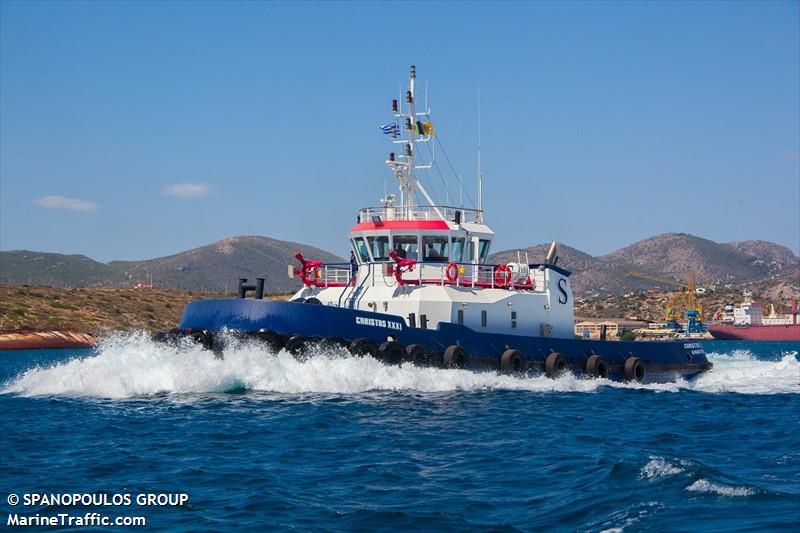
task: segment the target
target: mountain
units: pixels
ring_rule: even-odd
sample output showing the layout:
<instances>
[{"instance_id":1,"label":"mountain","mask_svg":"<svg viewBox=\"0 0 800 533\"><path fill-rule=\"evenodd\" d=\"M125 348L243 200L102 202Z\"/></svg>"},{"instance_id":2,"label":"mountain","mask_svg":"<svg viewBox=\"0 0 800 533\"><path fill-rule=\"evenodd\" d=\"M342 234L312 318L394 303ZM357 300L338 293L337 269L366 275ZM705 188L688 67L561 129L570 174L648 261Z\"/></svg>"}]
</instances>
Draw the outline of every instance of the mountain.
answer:
<instances>
[{"instance_id":1,"label":"mountain","mask_svg":"<svg viewBox=\"0 0 800 533\"><path fill-rule=\"evenodd\" d=\"M266 293L287 293L299 287L299 281L287 278L286 265L297 263L292 254L299 249L306 257L329 262L343 262L341 258L314 247L260 236L237 236L170 256L142 261L116 261L101 263L84 256L24 251L0 252L0 284L49 285L55 287L128 287L149 281L151 276L156 286L194 291L234 292L238 277L264 277ZM626 275L633 270L684 281L689 272L695 272L700 286L740 287L745 285L777 301L800 293L800 259L788 248L764 241L747 241L722 244L688 234L668 233L643 240L597 258L561 243L558 249L559 265L573 272L572 283L577 298L625 293L660 286ZM542 263L549 247L548 242L525 248L498 252L488 257L491 264L518 260Z\"/></svg>"},{"instance_id":2,"label":"mountain","mask_svg":"<svg viewBox=\"0 0 800 533\"><path fill-rule=\"evenodd\" d=\"M121 274L112 266L95 261L83 255L69 255L54 253L27 251L16 251L0 252L0 284L24 284L44 286L71 287L86 287L113 283Z\"/></svg>"},{"instance_id":3,"label":"mountain","mask_svg":"<svg viewBox=\"0 0 800 533\"><path fill-rule=\"evenodd\" d=\"M548 242L522 249L514 249L499 252L489 255L489 263L517 262L521 259L521 262L536 263L543 263L550 246ZM569 265L569 268L578 271L584 271L590 268L597 260L589 254L559 243L557 251L559 265Z\"/></svg>"},{"instance_id":4,"label":"mountain","mask_svg":"<svg viewBox=\"0 0 800 533\"><path fill-rule=\"evenodd\" d=\"M235 291L238 278L247 278L252 281L257 277L265 277L265 293L289 292L300 287L300 281L288 278L287 265L299 265L293 254L297 251L303 252L304 257L330 263L345 261L330 253L308 245L276 240L260 236L238 236L229 238L201 247L170 256L143 261L129 262L113 261L109 265L124 272L127 280L146 280L149 274L162 286L190 290Z\"/></svg>"},{"instance_id":5,"label":"mountain","mask_svg":"<svg viewBox=\"0 0 800 533\"><path fill-rule=\"evenodd\" d=\"M0 284L15 284L48 285L55 287L129 287L139 283L147 283L151 278L156 286L194 291L235 291L239 276L252 280L257 277L265 277L265 293L285 293L299 288L300 282L287 277L287 264L298 264L293 254L299 249L306 257L329 262L343 262L341 258L322 250L306 245L258 236L237 236L170 256L142 261L114 261L104 264L83 256L24 251L0 252Z\"/></svg>"},{"instance_id":6,"label":"mountain","mask_svg":"<svg viewBox=\"0 0 800 533\"><path fill-rule=\"evenodd\" d=\"M752 256L759 260L780 265L796 265L800 264L800 260L788 247L761 240L750 240L746 241L725 243L724 246L732 249L738 252Z\"/></svg>"},{"instance_id":7,"label":"mountain","mask_svg":"<svg viewBox=\"0 0 800 533\"><path fill-rule=\"evenodd\" d=\"M698 285L725 286L757 284L765 291L777 296L800 292L800 259L786 247L764 241L748 241L722 244L688 234L668 233L643 240L606 255L595 257L565 245L559 245L559 265L573 272L571 280L575 293L580 297L609 294L659 287L659 284L627 276L628 272L637 271L683 281L694 271ZM527 248L533 263L542 261L549 245L543 244ZM516 249L491 254L489 262L516 261ZM662 284L660 288L670 288Z\"/></svg>"}]
</instances>

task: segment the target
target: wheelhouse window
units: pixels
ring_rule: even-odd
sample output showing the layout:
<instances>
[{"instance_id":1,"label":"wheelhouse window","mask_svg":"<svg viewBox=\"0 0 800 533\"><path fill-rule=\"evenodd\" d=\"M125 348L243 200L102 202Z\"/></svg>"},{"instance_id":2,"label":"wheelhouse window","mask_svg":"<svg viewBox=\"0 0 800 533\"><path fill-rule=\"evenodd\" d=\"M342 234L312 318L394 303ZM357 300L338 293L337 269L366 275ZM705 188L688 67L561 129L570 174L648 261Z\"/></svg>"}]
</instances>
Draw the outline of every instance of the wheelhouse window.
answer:
<instances>
[{"instance_id":1,"label":"wheelhouse window","mask_svg":"<svg viewBox=\"0 0 800 533\"><path fill-rule=\"evenodd\" d=\"M418 259L418 237L415 235L394 235L392 240L394 249L401 257L409 259Z\"/></svg>"},{"instance_id":2,"label":"wheelhouse window","mask_svg":"<svg viewBox=\"0 0 800 533\"><path fill-rule=\"evenodd\" d=\"M475 260L474 250L475 248L474 243L472 239L471 239L467 241L466 253L465 258L465 262L471 262Z\"/></svg>"},{"instance_id":3,"label":"wheelhouse window","mask_svg":"<svg viewBox=\"0 0 800 533\"><path fill-rule=\"evenodd\" d=\"M427 262L444 262L448 260L449 256L449 238L446 236L423 236L423 260Z\"/></svg>"},{"instance_id":4,"label":"wheelhouse window","mask_svg":"<svg viewBox=\"0 0 800 533\"><path fill-rule=\"evenodd\" d=\"M368 248L371 250L372 256L376 262L389 262L389 236L377 236L375 237L367 237Z\"/></svg>"},{"instance_id":5,"label":"wheelhouse window","mask_svg":"<svg viewBox=\"0 0 800 533\"><path fill-rule=\"evenodd\" d=\"M479 259L481 263L485 262L488 255L490 240L484 239L479 239Z\"/></svg>"},{"instance_id":6,"label":"wheelhouse window","mask_svg":"<svg viewBox=\"0 0 800 533\"><path fill-rule=\"evenodd\" d=\"M465 247L465 238L453 238L451 244L451 249L450 260L457 262L467 261L471 260L471 257L463 258L463 254Z\"/></svg>"},{"instance_id":7,"label":"wheelhouse window","mask_svg":"<svg viewBox=\"0 0 800 533\"><path fill-rule=\"evenodd\" d=\"M356 254L360 259L360 263L368 263L370 260L368 248L363 237L357 237L353 239L353 244Z\"/></svg>"}]
</instances>

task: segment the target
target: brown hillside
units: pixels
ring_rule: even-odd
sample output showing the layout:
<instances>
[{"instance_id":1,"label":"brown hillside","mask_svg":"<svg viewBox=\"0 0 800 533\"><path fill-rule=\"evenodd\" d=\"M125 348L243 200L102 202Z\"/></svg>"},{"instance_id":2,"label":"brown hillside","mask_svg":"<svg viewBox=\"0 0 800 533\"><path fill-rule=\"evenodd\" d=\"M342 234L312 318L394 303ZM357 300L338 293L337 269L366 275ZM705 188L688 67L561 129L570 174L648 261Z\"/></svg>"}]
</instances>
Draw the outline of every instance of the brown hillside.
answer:
<instances>
[{"instance_id":1,"label":"brown hillside","mask_svg":"<svg viewBox=\"0 0 800 533\"><path fill-rule=\"evenodd\" d=\"M162 289L112 289L90 288L66 289L61 288L2 285L0 289L0 329L12 329L29 328L37 330L65 330L98 335L108 331L161 330L175 327L181 318L184 305L192 300L220 296L211 294L194 294L187 292Z\"/></svg>"}]
</instances>

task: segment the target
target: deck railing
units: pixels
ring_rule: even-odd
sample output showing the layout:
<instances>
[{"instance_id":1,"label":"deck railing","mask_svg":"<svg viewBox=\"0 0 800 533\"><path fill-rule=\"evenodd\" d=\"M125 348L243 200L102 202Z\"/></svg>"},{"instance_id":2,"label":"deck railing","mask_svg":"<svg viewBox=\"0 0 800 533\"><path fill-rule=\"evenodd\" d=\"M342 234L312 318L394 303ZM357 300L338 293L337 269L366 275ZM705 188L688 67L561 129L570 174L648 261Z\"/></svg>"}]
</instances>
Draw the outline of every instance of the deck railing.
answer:
<instances>
[{"instance_id":1,"label":"deck railing","mask_svg":"<svg viewBox=\"0 0 800 533\"><path fill-rule=\"evenodd\" d=\"M544 272L538 268L533 268L524 276L514 277L513 273L506 274L504 270L498 274L506 265L474 264L470 263L426 262L415 263L412 270L404 266L398 277L398 263L364 263L359 268L368 268L365 280L369 285L384 284L391 286L396 284L409 285L434 285L468 287L477 289L488 288L499 288L525 291L544 292L545 286ZM320 265L314 275L309 277L310 285L317 287L355 287L356 279L353 275L349 262Z\"/></svg>"},{"instance_id":2,"label":"deck railing","mask_svg":"<svg viewBox=\"0 0 800 533\"><path fill-rule=\"evenodd\" d=\"M397 220L439 220L443 219L452 221L459 217L462 223L482 223L483 215L482 210L450 206L411 206L407 207L395 206L382 206L378 207L369 207L360 209L358 216L359 222L373 222L375 217L380 217L382 221Z\"/></svg>"}]
</instances>

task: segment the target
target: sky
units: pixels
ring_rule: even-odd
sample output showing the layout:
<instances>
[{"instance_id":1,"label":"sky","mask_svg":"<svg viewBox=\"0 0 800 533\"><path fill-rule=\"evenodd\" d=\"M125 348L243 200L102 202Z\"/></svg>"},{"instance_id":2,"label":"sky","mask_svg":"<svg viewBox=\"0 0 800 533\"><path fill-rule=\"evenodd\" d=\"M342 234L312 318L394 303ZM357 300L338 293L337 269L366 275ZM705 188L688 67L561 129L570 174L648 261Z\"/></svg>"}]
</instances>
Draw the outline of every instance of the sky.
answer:
<instances>
[{"instance_id":1,"label":"sky","mask_svg":"<svg viewBox=\"0 0 800 533\"><path fill-rule=\"evenodd\" d=\"M360 207L372 206L397 184L384 162L393 147L377 127L393 120L388 110L414 63L421 88L427 83L432 121L447 155L465 183L465 201L476 198L478 91L481 111L481 159L485 182L486 220L497 234L494 251L556 240L598 256L656 234L681 231L720 242L760 239L774 241L800 253L800 2L333 3L213 2L0 2L0 248L84 254L99 261L147 259L172 254L235 235L252 234L305 243L342 255L348 251L346 237ZM442 202L445 196L437 173L422 179Z\"/></svg>"}]
</instances>

